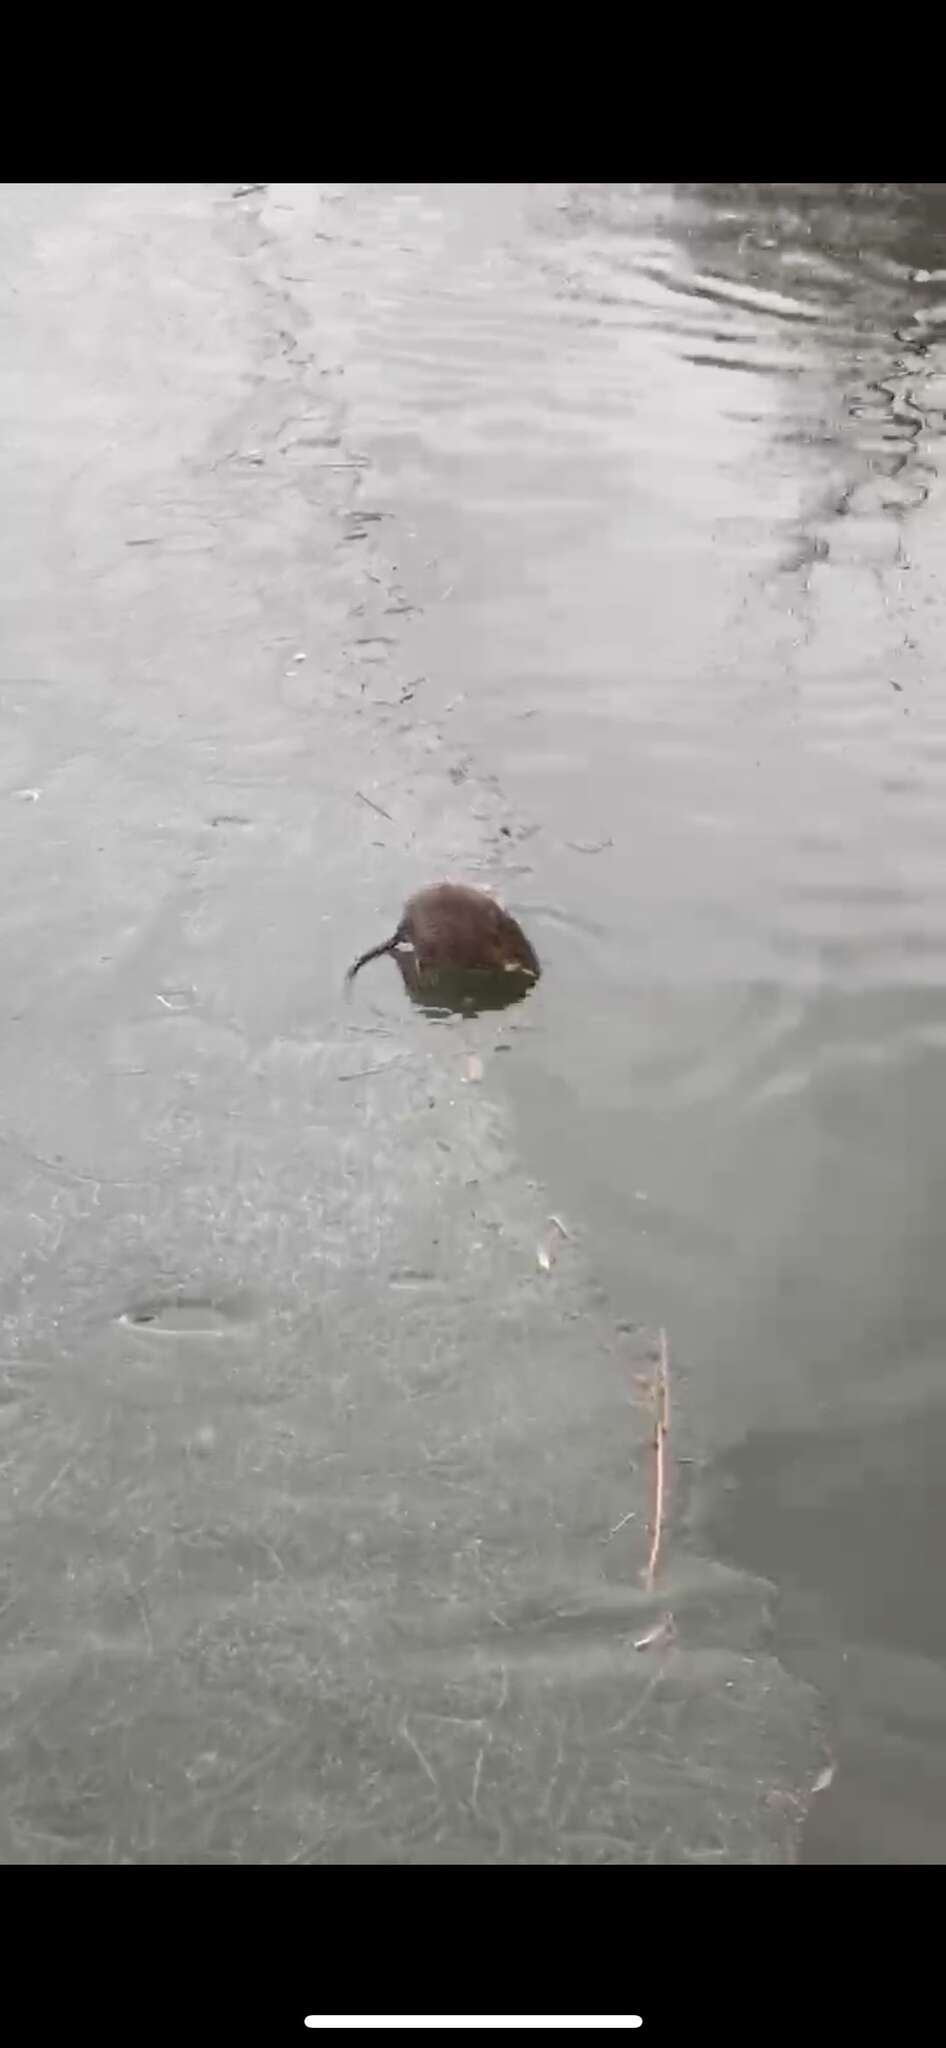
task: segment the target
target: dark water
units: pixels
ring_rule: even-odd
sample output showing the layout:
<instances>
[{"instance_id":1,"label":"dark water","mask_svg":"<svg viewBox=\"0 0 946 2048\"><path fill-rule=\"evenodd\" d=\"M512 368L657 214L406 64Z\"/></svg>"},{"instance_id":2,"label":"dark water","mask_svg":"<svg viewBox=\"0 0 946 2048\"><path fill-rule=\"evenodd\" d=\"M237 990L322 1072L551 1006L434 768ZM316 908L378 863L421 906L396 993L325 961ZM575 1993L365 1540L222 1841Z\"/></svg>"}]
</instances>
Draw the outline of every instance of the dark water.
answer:
<instances>
[{"instance_id":1,"label":"dark water","mask_svg":"<svg viewBox=\"0 0 946 2048\"><path fill-rule=\"evenodd\" d=\"M944 873L946 190L936 187L275 187L234 200L231 188L8 188L4 202L2 593L7 1015L0 1050L5 1183L6 1655L11 1860L769 1860L796 1853L819 1860L940 1861L946 1851L946 1675L936 1586L946 1295L937 1206L946 1171L936 1074L946 1035ZM520 1010L440 1026L410 1005L390 961L365 970L350 1014L336 1000L347 959L391 930L406 889L440 871L497 881L539 944L544 980ZM639 1588L649 1501L646 1425L630 1396L658 1325L669 1330L674 1390L675 1514L659 1599ZM550 1211L568 1225L548 1275L535 1262ZM655 1655L632 1646L672 1607L677 1636Z\"/></svg>"}]
</instances>

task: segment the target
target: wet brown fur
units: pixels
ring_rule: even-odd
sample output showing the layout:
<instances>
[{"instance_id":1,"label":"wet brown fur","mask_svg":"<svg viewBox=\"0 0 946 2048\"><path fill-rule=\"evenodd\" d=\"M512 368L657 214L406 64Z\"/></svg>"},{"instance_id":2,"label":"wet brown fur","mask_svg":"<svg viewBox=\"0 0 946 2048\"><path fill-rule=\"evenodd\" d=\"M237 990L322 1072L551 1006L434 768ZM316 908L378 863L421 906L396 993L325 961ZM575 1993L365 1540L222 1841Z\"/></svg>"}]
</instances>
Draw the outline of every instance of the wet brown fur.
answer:
<instances>
[{"instance_id":1,"label":"wet brown fur","mask_svg":"<svg viewBox=\"0 0 946 2048\"><path fill-rule=\"evenodd\" d=\"M412 896L406 904L398 928L391 938L360 956L347 973L348 985L366 963L409 943L413 946L419 972L454 971L492 972L517 971L537 980L540 973L538 957L516 920L483 891L460 885L445 883L424 889Z\"/></svg>"}]
</instances>

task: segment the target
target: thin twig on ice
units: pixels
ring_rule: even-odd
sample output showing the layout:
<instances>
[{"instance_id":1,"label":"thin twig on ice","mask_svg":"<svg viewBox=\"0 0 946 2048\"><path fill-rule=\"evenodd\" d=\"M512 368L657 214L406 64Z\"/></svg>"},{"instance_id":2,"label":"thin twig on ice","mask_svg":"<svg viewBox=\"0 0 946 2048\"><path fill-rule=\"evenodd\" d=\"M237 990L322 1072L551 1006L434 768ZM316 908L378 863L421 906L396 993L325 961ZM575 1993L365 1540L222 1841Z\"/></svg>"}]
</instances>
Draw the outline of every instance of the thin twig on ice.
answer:
<instances>
[{"instance_id":1,"label":"thin twig on ice","mask_svg":"<svg viewBox=\"0 0 946 2048\"><path fill-rule=\"evenodd\" d=\"M355 795L366 805L371 808L389 822L393 822L392 815L380 805L360 790L356 790Z\"/></svg>"},{"instance_id":2,"label":"thin twig on ice","mask_svg":"<svg viewBox=\"0 0 946 2048\"><path fill-rule=\"evenodd\" d=\"M670 1401L669 1388L669 1362L666 1332L661 1328L659 1358L653 1379L655 1476L655 1496L651 1548L644 1574L645 1589L652 1592L661 1546L665 1510L666 1464L665 1449L669 1426Z\"/></svg>"}]
</instances>

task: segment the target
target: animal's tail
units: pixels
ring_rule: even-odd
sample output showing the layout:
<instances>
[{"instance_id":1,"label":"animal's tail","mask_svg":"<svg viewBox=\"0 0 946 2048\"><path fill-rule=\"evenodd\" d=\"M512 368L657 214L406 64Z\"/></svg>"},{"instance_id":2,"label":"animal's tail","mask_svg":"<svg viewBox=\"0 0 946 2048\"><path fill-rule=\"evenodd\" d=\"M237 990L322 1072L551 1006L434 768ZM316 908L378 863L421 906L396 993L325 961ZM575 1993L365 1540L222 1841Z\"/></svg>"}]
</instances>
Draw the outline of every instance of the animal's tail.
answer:
<instances>
[{"instance_id":1,"label":"animal's tail","mask_svg":"<svg viewBox=\"0 0 946 2048\"><path fill-rule=\"evenodd\" d=\"M400 925L393 936L387 941L370 949L360 956L346 973L346 987L350 987L353 980L363 966L374 959L393 952L407 937L406 926Z\"/></svg>"}]
</instances>

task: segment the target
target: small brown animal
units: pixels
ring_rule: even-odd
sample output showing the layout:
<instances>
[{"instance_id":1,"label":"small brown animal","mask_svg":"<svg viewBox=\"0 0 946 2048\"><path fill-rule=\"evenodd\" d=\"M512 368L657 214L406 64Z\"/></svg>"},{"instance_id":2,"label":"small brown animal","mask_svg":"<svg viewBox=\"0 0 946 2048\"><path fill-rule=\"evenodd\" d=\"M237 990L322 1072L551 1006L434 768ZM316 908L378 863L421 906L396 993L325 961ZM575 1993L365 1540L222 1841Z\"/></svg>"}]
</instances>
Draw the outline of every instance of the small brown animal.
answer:
<instances>
[{"instance_id":1,"label":"small brown animal","mask_svg":"<svg viewBox=\"0 0 946 2048\"><path fill-rule=\"evenodd\" d=\"M349 985L364 964L407 943L412 944L419 973L443 971L515 972L536 981L541 971L536 953L516 920L487 894L471 887L445 883L421 890L408 900L395 934L384 943L368 950L349 969L346 980Z\"/></svg>"}]
</instances>

